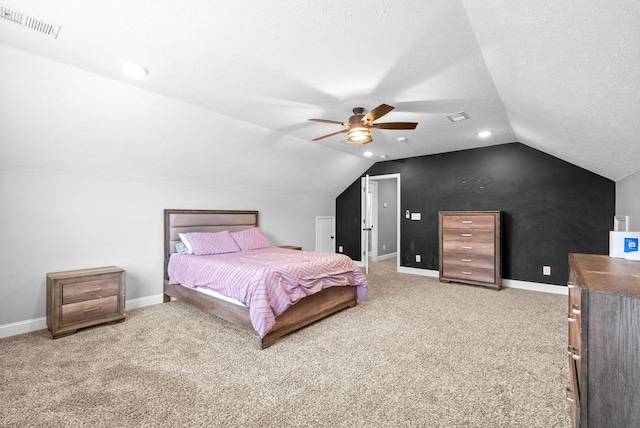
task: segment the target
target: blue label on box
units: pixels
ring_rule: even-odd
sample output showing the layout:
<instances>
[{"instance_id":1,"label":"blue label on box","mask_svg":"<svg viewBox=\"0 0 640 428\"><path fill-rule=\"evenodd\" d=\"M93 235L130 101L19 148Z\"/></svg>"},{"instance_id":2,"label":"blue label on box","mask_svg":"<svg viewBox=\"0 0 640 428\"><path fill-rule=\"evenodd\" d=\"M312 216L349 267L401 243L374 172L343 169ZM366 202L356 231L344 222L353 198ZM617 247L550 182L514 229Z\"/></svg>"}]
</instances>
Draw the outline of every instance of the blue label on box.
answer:
<instances>
[{"instance_id":1,"label":"blue label on box","mask_svg":"<svg viewBox=\"0 0 640 428\"><path fill-rule=\"evenodd\" d=\"M624 252L637 252L638 250L639 239L637 238L624 238Z\"/></svg>"}]
</instances>

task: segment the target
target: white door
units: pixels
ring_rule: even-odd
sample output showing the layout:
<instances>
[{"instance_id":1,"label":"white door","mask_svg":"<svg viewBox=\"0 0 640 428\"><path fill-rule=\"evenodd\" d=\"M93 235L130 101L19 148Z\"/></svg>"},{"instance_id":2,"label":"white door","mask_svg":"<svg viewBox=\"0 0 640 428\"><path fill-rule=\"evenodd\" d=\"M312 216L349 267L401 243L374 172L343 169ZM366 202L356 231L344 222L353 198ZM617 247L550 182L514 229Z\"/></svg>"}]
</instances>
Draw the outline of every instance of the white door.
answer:
<instances>
[{"instance_id":1,"label":"white door","mask_svg":"<svg viewBox=\"0 0 640 428\"><path fill-rule=\"evenodd\" d=\"M378 226L377 222L378 216L378 208L377 204L378 198L378 183L370 178L369 183L370 204L369 233L369 254L372 261L377 261L378 253Z\"/></svg>"},{"instance_id":2,"label":"white door","mask_svg":"<svg viewBox=\"0 0 640 428\"><path fill-rule=\"evenodd\" d=\"M370 186L369 175L366 175L362 180L362 187L363 197L361 198L362 204L362 254L365 271L365 274L368 274L370 232L372 228L372 194Z\"/></svg>"},{"instance_id":3,"label":"white door","mask_svg":"<svg viewBox=\"0 0 640 428\"><path fill-rule=\"evenodd\" d=\"M316 252L331 253L335 253L335 217L331 216L316 216Z\"/></svg>"}]
</instances>

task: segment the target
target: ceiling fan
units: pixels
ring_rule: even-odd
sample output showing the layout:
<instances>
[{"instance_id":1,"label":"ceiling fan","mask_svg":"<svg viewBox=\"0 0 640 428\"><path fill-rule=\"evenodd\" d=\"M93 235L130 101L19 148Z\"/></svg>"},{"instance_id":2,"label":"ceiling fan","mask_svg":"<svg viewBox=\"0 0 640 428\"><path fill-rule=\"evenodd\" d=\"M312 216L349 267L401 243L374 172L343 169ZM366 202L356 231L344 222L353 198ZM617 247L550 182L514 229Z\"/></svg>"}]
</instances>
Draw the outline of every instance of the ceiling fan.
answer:
<instances>
[{"instance_id":1,"label":"ceiling fan","mask_svg":"<svg viewBox=\"0 0 640 428\"><path fill-rule=\"evenodd\" d=\"M386 104L382 104L370 111L365 116L363 107L357 107L352 110L354 114L349 118L348 122L344 122L322 119L308 119L311 121L326 123L339 124L346 127L345 129L313 139L315 141L343 133L348 133L348 143L368 144L373 140L369 128L403 130L408 129L416 129L417 123L413 122L398 122L372 123L376 120L385 115L394 109L394 107Z\"/></svg>"}]
</instances>

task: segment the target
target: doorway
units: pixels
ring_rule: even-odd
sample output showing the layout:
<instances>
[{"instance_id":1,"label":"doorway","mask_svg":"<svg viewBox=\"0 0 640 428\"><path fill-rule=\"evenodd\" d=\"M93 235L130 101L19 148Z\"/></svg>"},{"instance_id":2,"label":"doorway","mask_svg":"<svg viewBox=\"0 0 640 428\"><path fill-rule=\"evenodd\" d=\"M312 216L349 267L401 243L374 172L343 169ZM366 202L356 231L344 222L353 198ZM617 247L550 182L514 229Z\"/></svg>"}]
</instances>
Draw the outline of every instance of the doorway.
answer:
<instances>
[{"instance_id":1,"label":"doorway","mask_svg":"<svg viewBox=\"0 0 640 428\"><path fill-rule=\"evenodd\" d=\"M368 176L362 179L362 187L363 191L361 201L362 224L361 245L363 250L364 264L368 267L368 260L376 261L396 257L396 270L399 270L399 259L398 254L400 246L400 203L401 185L400 174L387 174L376 176ZM369 189L369 195L365 192Z\"/></svg>"}]
</instances>

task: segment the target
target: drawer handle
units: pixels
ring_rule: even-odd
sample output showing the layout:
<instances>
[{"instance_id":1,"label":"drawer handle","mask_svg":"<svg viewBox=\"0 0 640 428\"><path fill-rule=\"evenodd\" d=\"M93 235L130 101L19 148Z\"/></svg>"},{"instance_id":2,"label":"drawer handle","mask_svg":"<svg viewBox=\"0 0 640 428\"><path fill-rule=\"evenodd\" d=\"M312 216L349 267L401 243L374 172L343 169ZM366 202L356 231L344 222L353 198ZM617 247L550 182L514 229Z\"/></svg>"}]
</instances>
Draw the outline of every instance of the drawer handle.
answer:
<instances>
[{"instance_id":1,"label":"drawer handle","mask_svg":"<svg viewBox=\"0 0 640 428\"><path fill-rule=\"evenodd\" d=\"M581 359L580 356L575 354L575 351L579 351L577 350L579 349L573 346L568 346L568 354L571 355L574 360L578 361Z\"/></svg>"},{"instance_id":2,"label":"drawer handle","mask_svg":"<svg viewBox=\"0 0 640 428\"><path fill-rule=\"evenodd\" d=\"M471 237L474 236L470 233L463 233L462 236L465 237Z\"/></svg>"},{"instance_id":3,"label":"drawer handle","mask_svg":"<svg viewBox=\"0 0 640 428\"><path fill-rule=\"evenodd\" d=\"M94 307L87 308L83 310L84 313L95 312L102 310L100 306L96 306Z\"/></svg>"},{"instance_id":4,"label":"drawer handle","mask_svg":"<svg viewBox=\"0 0 640 428\"><path fill-rule=\"evenodd\" d=\"M577 287L571 282L568 282L567 284L568 288L573 288Z\"/></svg>"},{"instance_id":5,"label":"drawer handle","mask_svg":"<svg viewBox=\"0 0 640 428\"><path fill-rule=\"evenodd\" d=\"M472 249L472 247L470 246L464 246L461 248L466 249Z\"/></svg>"},{"instance_id":6,"label":"drawer handle","mask_svg":"<svg viewBox=\"0 0 640 428\"><path fill-rule=\"evenodd\" d=\"M99 288L85 290L82 292L87 293L92 293L99 292L103 289L101 287L97 287Z\"/></svg>"},{"instance_id":7,"label":"drawer handle","mask_svg":"<svg viewBox=\"0 0 640 428\"><path fill-rule=\"evenodd\" d=\"M573 309L572 312L575 315L581 315L581 311L577 309Z\"/></svg>"},{"instance_id":8,"label":"drawer handle","mask_svg":"<svg viewBox=\"0 0 640 428\"><path fill-rule=\"evenodd\" d=\"M568 386L566 392L566 396L567 400L571 403L574 403L575 400L572 398L573 392Z\"/></svg>"},{"instance_id":9,"label":"drawer handle","mask_svg":"<svg viewBox=\"0 0 640 428\"><path fill-rule=\"evenodd\" d=\"M568 322L574 322L576 321L573 317L569 316L568 318Z\"/></svg>"},{"instance_id":10,"label":"drawer handle","mask_svg":"<svg viewBox=\"0 0 640 428\"><path fill-rule=\"evenodd\" d=\"M462 259L463 262L472 262L472 259Z\"/></svg>"},{"instance_id":11,"label":"drawer handle","mask_svg":"<svg viewBox=\"0 0 640 428\"><path fill-rule=\"evenodd\" d=\"M463 220L462 223L465 224L471 224L474 222L470 220Z\"/></svg>"},{"instance_id":12,"label":"drawer handle","mask_svg":"<svg viewBox=\"0 0 640 428\"><path fill-rule=\"evenodd\" d=\"M463 271L462 273L465 275L472 275L472 272Z\"/></svg>"}]
</instances>

